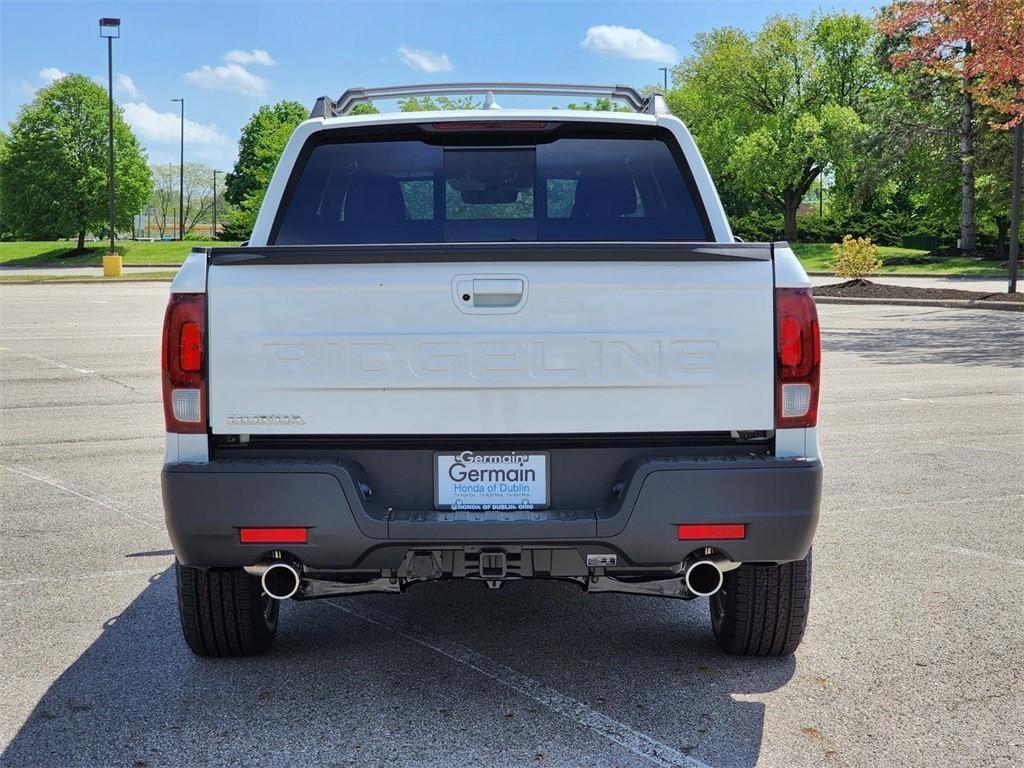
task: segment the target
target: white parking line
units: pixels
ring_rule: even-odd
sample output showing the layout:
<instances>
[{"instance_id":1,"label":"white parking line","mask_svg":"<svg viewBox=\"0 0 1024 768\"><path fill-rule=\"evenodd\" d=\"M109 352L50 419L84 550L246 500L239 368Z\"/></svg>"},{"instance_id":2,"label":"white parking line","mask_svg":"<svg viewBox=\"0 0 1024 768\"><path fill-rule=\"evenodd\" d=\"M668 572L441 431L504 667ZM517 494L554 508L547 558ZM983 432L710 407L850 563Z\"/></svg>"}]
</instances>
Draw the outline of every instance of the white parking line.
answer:
<instances>
[{"instance_id":1,"label":"white parking line","mask_svg":"<svg viewBox=\"0 0 1024 768\"><path fill-rule=\"evenodd\" d=\"M1012 495L977 498L951 499L927 500L898 505L872 507L868 508L844 509L829 510L827 514L864 514L875 512L895 511L912 508L945 505L962 505L1017 500L1024 499L1024 494L1012 494Z\"/></svg>"},{"instance_id":2,"label":"white parking line","mask_svg":"<svg viewBox=\"0 0 1024 768\"><path fill-rule=\"evenodd\" d=\"M96 371L89 369L77 368L54 360L30 353L16 351L6 347L0 347L0 351L8 351L18 356L35 360L60 369L72 370L87 375L95 375Z\"/></svg>"},{"instance_id":3,"label":"white parking line","mask_svg":"<svg viewBox=\"0 0 1024 768\"><path fill-rule=\"evenodd\" d=\"M956 546L942 545L936 545L931 548L938 551L970 557L996 561L1019 567L1024 567L1024 559L1009 557L985 551Z\"/></svg>"},{"instance_id":4,"label":"white parking line","mask_svg":"<svg viewBox=\"0 0 1024 768\"><path fill-rule=\"evenodd\" d=\"M343 605L327 600L326 604L362 620L381 627L467 667L529 698L654 764L674 768L710 768L706 764L592 708L583 703L463 645L433 635L394 617L353 601Z\"/></svg>"},{"instance_id":5,"label":"white parking line","mask_svg":"<svg viewBox=\"0 0 1024 768\"><path fill-rule=\"evenodd\" d=\"M141 518L116 507L95 496L75 490L44 476L13 465L0 462L0 467L9 471L38 481L79 497L123 516L154 530L162 530L162 526L156 525L153 521Z\"/></svg>"},{"instance_id":6,"label":"white parking line","mask_svg":"<svg viewBox=\"0 0 1024 768\"><path fill-rule=\"evenodd\" d=\"M7 341L48 340L73 340L80 339L82 340L136 338L161 338L162 334L158 333L136 333L132 334L122 333L107 333L101 336L94 334L56 335L28 335L24 336L20 335L7 338L0 336L0 340ZM0 349L11 351L8 347L0 347Z\"/></svg>"},{"instance_id":7,"label":"white parking line","mask_svg":"<svg viewBox=\"0 0 1024 768\"><path fill-rule=\"evenodd\" d=\"M138 569L134 570L119 570L81 574L69 576L54 576L32 577L5 580L0 578L0 587L20 586L38 583L62 583L109 578L116 578L144 574L154 576L159 575L159 571L155 572L151 569Z\"/></svg>"}]
</instances>

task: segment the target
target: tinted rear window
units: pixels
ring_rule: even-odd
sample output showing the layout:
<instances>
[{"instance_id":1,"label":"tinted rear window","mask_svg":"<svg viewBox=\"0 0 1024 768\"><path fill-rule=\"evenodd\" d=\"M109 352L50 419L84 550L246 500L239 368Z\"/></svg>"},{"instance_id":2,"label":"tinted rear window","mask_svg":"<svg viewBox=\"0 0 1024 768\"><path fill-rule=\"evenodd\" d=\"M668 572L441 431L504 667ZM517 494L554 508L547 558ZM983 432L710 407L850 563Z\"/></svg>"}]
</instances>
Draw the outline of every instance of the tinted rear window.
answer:
<instances>
[{"instance_id":1,"label":"tinted rear window","mask_svg":"<svg viewBox=\"0 0 1024 768\"><path fill-rule=\"evenodd\" d=\"M505 136L501 145L480 145L482 136L442 143L437 136L383 140L327 141L306 152L299 171L289 183L272 243L280 245L534 241L705 241L710 239L705 217L680 153L659 136L543 136L534 141L515 141Z\"/></svg>"}]
</instances>

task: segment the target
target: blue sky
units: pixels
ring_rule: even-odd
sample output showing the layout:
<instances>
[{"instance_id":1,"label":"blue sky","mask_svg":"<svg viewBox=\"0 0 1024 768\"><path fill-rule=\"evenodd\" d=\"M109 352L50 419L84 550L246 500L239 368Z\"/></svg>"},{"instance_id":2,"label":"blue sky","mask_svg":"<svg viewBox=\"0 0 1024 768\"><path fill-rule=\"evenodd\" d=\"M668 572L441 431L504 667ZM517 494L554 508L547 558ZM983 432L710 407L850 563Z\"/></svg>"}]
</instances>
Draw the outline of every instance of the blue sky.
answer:
<instances>
[{"instance_id":1,"label":"blue sky","mask_svg":"<svg viewBox=\"0 0 1024 768\"><path fill-rule=\"evenodd\" d=\"M292 98L310 106L318 95L338 96L346 87L445 81L502 80L644 84L660 82L659 68L687 55L694 35L726 24L755 31L773 12L806 14L818 9L870 12L877 2L838 0L833 2L704 0L592 2L262 2L258 0L190 2L61 2L0 0L0 121L5 127L36 89L64 73L79 72L105 81L106 45L98 36L98 18L109 15L122 18L121 38L114 41L115 96L154 163L177 161L178 107L170 98L186 98L186 159L231 169L240 128L259 105Z\"/></svg>"}]
</instances>

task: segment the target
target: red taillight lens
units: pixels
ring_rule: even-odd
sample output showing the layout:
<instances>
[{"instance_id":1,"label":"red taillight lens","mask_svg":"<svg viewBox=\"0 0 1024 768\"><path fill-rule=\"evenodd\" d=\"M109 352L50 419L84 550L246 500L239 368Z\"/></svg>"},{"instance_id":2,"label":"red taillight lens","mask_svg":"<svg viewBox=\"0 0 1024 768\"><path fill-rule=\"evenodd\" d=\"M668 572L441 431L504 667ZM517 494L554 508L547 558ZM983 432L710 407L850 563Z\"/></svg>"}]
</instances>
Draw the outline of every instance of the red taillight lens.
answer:
<instances>
[{"instance_id":1,"label":"red taillight lens","mask_svg":"<svg viewBox=\"0 0 1024 768\"><path fill-rule=\"evenodd\" d=\"M205 294L172 294L169 299L164 321L162 352L162 376L165 423L168 432L183 433L202 433L206 431L206 396L204 336L206 301Z\"/></svg>"},{"instance_id":2,"label":"red taillight lens","mask_svg":"<svg viewBox=\"0 0 1024 768\"><path fill-rule=\"evenodd\" d=\"M278 527L274 528L240 528L240 543L307 543L308 535L308 529L301 527Z\"/></svg>"},{"instance_id":3,"label":"red taillight lens","mask_svg":"<svg viewBox=\"0 0 1024 768\"><path fill-rule=\"evenodd\" d=\"M810 289L779 288L775 291L777 351L776 426L781 429L816 426L819 392L820 362L820 331L816 309Z\"/></svg>"},{"instance_id":4,"label":"red taillight lens","mask_svg":"<svg viewBox=\"0 0 1024 768\"><path fill-rule=\"evenodd\" d=\"M443 122L436 122L431 124L431 128L436 131L462 132L475 131L535 131L544 130L554 125L544 121L464 121L455 120Z\"/></svg>"},{"instance_id":5,"label":"red taillight lens","mask_svg":"<svg viewBox=\"0 0 1024 768\"><path fill-rule=\"evenodd\" d=\"M192 372L199 372L202 368L202 326L195 322L186 322L181 329L181 342L179 359L182 370Z\"/></svg>"},{"instance_id":6,"label":"red taillight lens","mask_svg":"<svg viewBox=\"0 0 1024 768\"><path fill-rule=\"evenodd\" d=\"M724 539L733 540L745 538L745 524L678 524L678 540L703 540Z\"/></svg>"}]
</instances>

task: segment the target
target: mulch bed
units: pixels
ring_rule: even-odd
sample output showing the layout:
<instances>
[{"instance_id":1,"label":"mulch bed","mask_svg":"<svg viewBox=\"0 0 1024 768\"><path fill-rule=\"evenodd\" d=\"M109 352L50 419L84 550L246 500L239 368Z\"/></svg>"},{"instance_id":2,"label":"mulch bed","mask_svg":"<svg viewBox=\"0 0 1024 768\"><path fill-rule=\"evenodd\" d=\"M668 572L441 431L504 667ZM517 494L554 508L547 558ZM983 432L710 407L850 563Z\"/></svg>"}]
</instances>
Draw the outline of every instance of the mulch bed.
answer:
<instances>
[{"instance_id":1,"label":"mulch bed","mask_svg":"<svg viewBox=\"0 0 1024 768\"><path fill-rule=\"evenodd\" d=\"M1014 294L985 292L946 288L927 288L873 283L868 280L858 279L841 283L813 288L813 293L818 296L853 298L935 299L944 300L1004 301L1020 302L1024 301L1024 293L1019 292Z\"/></svg>"}]
</instances>

